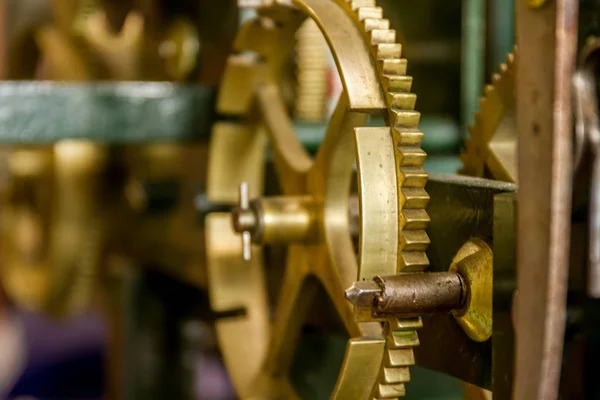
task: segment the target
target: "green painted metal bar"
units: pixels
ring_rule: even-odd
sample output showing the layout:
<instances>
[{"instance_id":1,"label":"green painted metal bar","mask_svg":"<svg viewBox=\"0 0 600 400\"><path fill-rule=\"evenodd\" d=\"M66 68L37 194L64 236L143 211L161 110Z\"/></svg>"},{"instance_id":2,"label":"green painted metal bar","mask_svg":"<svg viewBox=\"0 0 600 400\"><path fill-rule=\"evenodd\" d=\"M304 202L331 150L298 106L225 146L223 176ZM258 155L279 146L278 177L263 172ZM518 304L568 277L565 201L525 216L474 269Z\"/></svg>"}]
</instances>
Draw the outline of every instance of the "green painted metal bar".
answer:
<instances>
[{"instance_id":1,"label":"green painted metal bar","mask_svg":"<svg viewBox=\"0 0 600 400\"><path fill-rule=\"evenodd\" d=\"M5 82L0 84L0 143L13 144L38 144L49 143L66 138L91 140L110 143L129 143L168 140L190 140L209 137L211 124L214 119L215 89L198 86L181 86L165 83L129 82L90 84L74 84L47 82Z\"/></svg>"},{"instance_id":2,"label":"green painted metal bar","mask_svg":"<svg viewBox=\"0 0 600 400\"><path fill-rule=\"evenodd\" d=\"M461 110L461 122L463 134L467 133L466 127L473 122L472 120L474 112L478 110L479 106L479 98L483 93L483 87L485 80L485 55L486 33L486 0L463 0L462 7L462 31L461 94L462 99Z\"/></svg>"},{"instance_id":3,"label":"green painted metal bar","mask_svg":"<svg viewBox=\"0 0 600 400\"><path fill-rule=\"evenodd\" d=\"M488 54L490 62L490 68L495 72L499 64L506 62L506 54L512 52L515 42L515 6L514 1L498 0L490 0L489 7L489 18L491 42Z\"/></svg>"}]
</instances>

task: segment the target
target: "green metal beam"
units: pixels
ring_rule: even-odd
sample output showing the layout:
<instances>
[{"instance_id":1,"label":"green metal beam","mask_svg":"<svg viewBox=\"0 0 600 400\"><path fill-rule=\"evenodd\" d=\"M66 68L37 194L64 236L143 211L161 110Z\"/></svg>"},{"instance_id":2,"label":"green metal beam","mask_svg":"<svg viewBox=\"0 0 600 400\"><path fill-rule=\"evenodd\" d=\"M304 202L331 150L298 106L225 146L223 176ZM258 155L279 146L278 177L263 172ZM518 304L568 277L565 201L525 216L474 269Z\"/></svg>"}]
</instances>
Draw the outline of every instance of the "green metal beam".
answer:
<instances>
[{"instance_id":1,"label":"green metal beam","mask_svg":"<svg viewBox=\"0 0 600 400\"><path fill-rule=\"evenodd\" d=\"M109 143L128 143L170 140L190 140L209 137L211 123L214 119L215 89L198 86L180 86L167 83L125 82L115 83L80 84L33 82L5 82L0 84L0 143L11 144L37 144L50 143L62 139L85 139Z\"/></svg>"}]
</instances>

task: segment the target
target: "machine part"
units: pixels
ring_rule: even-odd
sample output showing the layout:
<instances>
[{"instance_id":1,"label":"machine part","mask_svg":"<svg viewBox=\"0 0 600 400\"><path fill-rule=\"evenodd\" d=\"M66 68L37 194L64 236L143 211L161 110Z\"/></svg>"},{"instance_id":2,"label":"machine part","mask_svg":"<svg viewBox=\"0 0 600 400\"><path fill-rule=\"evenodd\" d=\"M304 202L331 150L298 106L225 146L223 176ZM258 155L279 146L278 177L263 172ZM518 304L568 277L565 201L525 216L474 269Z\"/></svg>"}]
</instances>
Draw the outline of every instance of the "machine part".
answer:
<instances>
[{"instance_id":1,"label":"machine part","mask_svg":"<svg viewBox=\"0 0 600 400\"><path fill-rule=\"evenodd\" d=\"M519 47L519 59L515 74L518 80L516 102L519 138L518 145L518 172L519 186L516 230L517 244L517 295L515 299L515 334L516 342L514 399L555 398L559 387L565 329L571 224L571 205L573 170L572 78L575 68L577 45L579 0L555 0L533 10L524 2L516 1L516 41ZM553 66L548 68L537 68L533 66Z\"/></svg>"},{"instance_id":2,"label":"machine part","mask_svg":"<svg viewBox=\"0 0 600 400\"><path fill-rule=\"evenodd\" d=\"M128 82L92 84L48 83L33 82L4 82L0 87L0 123L5 127L0 135L0 142L7 143L36 144L51 143L61 139L84 139L107 143L130 143L159 140L186 140L208 137L213 113L211 109L215 101L215 92L211 88L174 86L168 83L150 83Z\"/></svg>"},{"instance_id":3,"label":"machine part","mask_svg":"<svg viewBox=\"0 0 600 400\"><path fill-rule=\"evenodd\" d=\"M48 258L50 278L45 308L52 314L62 316L75 314L88 306L93 297L104 251L105 221L101 206L104 189L104 174L106 170L108 158L106 150L103 146L84 141L60 141L54 147L54 159L56 171L56 207L50 233L50 241Z\"/></svg>"},{"instance_id":4,"label":"machine part","mask_svg":"<svg viewBox=\"0 0 600 400\"><path fill-rule=\"evenodd\" d=\"M295 107L295 119L308 122L322 122L325 116L328 86L328 71L327 45L317 25L314 20L308 18L298 30L296 36L297 43L296 48L296 81L297 85L294 105Z\"/></svg>"},{"instance_id":5,"label":"machine part","mask_svg":"<svg viewBox=\"0 0 600 400\"><path fill-rule=\"evenodd\" d=\"M592 158L589 209L589 249L587 289L588 296L592 298L600 298L600 123L598 105L598 94L596 86L596 78L598 69L600 41L594 37L590 37L582 50L580 66L574 75L573 79L576 125L574 169L579 170L584 168L584 155L588 151Z\"/></svg>"},{"instance_id":6,"label":"machine part","mask_svg":"<svg viewBox=\"0 0 600 400\"><path fill-rule=\"evenodd\" d=\"M2 285L8 297L21 308L29 310L42 310L47 291L48 275L45 260L47 252L49 233L49 223L52 205L53 161L51 149L14 148L8 155L7 166L9 176L8 185L3 194L2 243Z\"/></svg>"},{"instance_id":7,"label":"machine part","mask_svg":"<svg viewBox=\"0 0 600 400\"><path fill-rule=\"evenodd\" d=\"M548 0L524 0L526 1L528 6L532 8L538 8L544 5L547 1Z\"/></svg>"},{"instance_id":8,"label":"machine part","mask_svg":"<svg viewBox=\"0 0 600 400\"><path fill-rule=\"evenodd\" d=\"M356 307L371 309L373 314L379 317L390 315L402 316L451 311L468 336L474 341L483 342L492 336L492 307L493 257L492 250L484 241L475 238L468 241L459 249L451 264L448 272L436 272L398 275L387 277L375 277L373 281L356 281L345 293L347 299Z\"/></svg>"},{"instance_id":9,"label":"machine part","mask_svg":"<svg viewBox=\"0 0 600 400\"><path fill-rule=\"evenodd\" d=\"M102 147L88 142L62 141L53 149L15 149L9 159L12 182L6 207L7 216L4 228L4 265L5 287L12 300L26 308L46 311L55 316L71 315L86 307L92 295L101 257L103 228L103 213L99 211L103 192L103 174L107 156Z\"/></svg>"},{"instance_id":10,"label":"machine part","mask_svg":"<svg viewBox=\"0 0 600 400\"><path fill-rule=\"evenodd\" d=\"M493 299L493 329L492 352L492 379L494 383L494 396L499 399L510 398L513 391L514 367L514 344L515 340L513 318L513 298L515 294L516 282L515 256L516 250L515 225L516 221L517 197L516 193L497 194L494 198L493 242L494 248L493 273L494 288Z\"/></svg>"},{"instance_id":11,"label":"machine part","mask_svg":"<svg viewBox=\"0 0 600 400\"><path fill-rule=\"evenodd\" d=\"M437 273L423 273L395 275L388 277L377 277L372 281L363 281L355 282L345 293L346 298L356 307L371 308L375 314L381 317L387 314L392 314L400 316L417 315L434 312L445 312L462 308L468 296L467 287L461 275L455 272L439 272Z\"/></svg>"},{"instance_id":12,"label":"machine part","mask_svg":"<svg viewBox=\"0 0 600 400\"><path fill-rule=\"evenodd\" d=\"M496 196L506 193L513 194L518 190L516 184L457 175L430 173L426 189L431 197L427 210L432 218L427 232L431 240L427 253L431 263L429 272L446 272L462 246L473 238L490 239L494 233L494 204ZM426 314L422 316L424 326L419 331L420 346L415 348L415 356L421 366L446 374L487 389L492 388L492 347L496 340L477 342L468 337L451 314ZM512 330L512 320L494 320L494 329ZM503 352L511 352L513 348L504 348ZM507 218L511 218L512 214L507 214ZM507 251L500 247L499 251ZM504 222L510 223L510 219Z\"/></svg>"},{"instance_id":13,"label":"machine part","mask_svg":"<svg viewBox=\"0 0 600 400\"><path fill-rule=\"evenodd\" d=\"M517 182L517 166L516 162L517 148L517 134L515 114L515 79L514 72L516 60L514 54L508 54L505 64L500 65L499 72L493 75L491 85L486 86L485 95L480 101L480 110L475 115L474 124L469 127L470 136L465 142L465 149L461 156L463 163L463 168L460 172L467 175L489 178L510 182Z\"/></svg>"},{"instance_id":14,"label":"machine part","mask_svg":"<svg viewBox=\"0 0 600 400\"><path fill-rule=\"evenodd\" d=\"M216 324L225 359L240 397L294 397L287 375L298 332L315 292L315 283L321 282L351 337L364 336L351 342L332 398L395 398L404 393L404 383L409 380L408 366L414 364L412 348L419 343L415 330L421 326L420 319L399 320L390 318L383 333L378 322L356 324L351 306L343 297L344 289L356 280L358 269L349 229L348 202L354 161L352 134L356 128L360 157L360 191L383 196L363 195L360 200L361 219L360 252L361 273L372 278L380 270L391 276L401 270L421 271L429 265L425 252L429 241L424 231L429 221L425 209L428 199L424 187L428 176L422 169L426 154L419 148L423 134L417 128L420 115L413 110L416 96L410 93L411 78L406 75L406 60L400 58L401 49L375 1L350 1L296 0L264 3L257 10L258 16L244 25L235 43L238 54L230 56L217 106L220 112L241 117L241 123L218 124L213 133L208 187L209 201L236 204L239 182L248 182L249 199L259 197L262 190L263 133L268 136L283 197L309 196L318 201L318 233L312 241L289 244L286 267L274 319L269 317L260 247L256 245L252 261L235 260L241 251L239 238L231 231L229 214L212 214L206 218L209 283L212 307L224 316ZM297 140L278 86L286 59L293 49L295 33L307 15L315 21L323 33L334 56L345 89L333 114L323 143L313 161ZM390 125L380 128L360 128L368 115L385 113ZM365 365L375 366L368 371L363 370ZM238 339L241 332L245 334L243 342Z\"/></svg>"},{"instance_id":15,"label":"machine part","mask_svg":"<svg viewBox=\"0 0 600 400\"><path fill-rule=\"evenodd\" d=\"M467 0L462 3L462 22L461 65L461 122L463 129L472 123L472 118L477 109L479 96L482 91L485 80L486 41L487 21L488 21L487 14L488 1L482 0Z\"/></svg>"},{"instance_id":16,"label":"machine part","mask_svg":"<svg viewBox=\"0 0 600 400\"><path fill-rule=\"evenodd\" d=\"M277 196L260 198L247 203L247 188L244 195L244 183L241 184L240 206L232 210L232 219L234 231L245 237L245 233L249 234L253 243L264 245L269 244L287 244L297 242L310 241L319 235L316 211L320 208L311 196Z\"/></svg>"},{"instance_id":17,"label":"machine part","mask_svg":"<svg viewBox=\"0 0 600 400\"><path fill-rule=\"evenodd\" d=\"M467 286L467 294L463 307L454 308L452 312L459 324L471 339L477 342L484 342L492 336L492 325L493 269L493 254L491 249L483 240L475 238L465 243L459 250L450 266L449 270L460 274Z\"/></svg>"}]
</instances>

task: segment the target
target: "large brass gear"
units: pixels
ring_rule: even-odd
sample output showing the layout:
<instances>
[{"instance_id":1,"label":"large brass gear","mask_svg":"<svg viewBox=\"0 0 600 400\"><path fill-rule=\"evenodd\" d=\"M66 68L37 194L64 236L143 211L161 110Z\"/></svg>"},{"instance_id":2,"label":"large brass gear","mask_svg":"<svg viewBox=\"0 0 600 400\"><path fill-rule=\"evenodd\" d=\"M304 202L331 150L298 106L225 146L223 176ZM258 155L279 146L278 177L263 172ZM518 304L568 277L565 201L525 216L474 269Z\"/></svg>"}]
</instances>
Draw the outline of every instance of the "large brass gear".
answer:
<instances>
[{"instance_id":1,"label":"large brass gear","mask_svg":"<svg viewBox=\"0 0 600 400\"><path fill-rule=\"evenodd\" d=\"M518 179L516 159L517 134L515 110L515 55L512 53L507 56L506 63L500 65L499 72L493 75L491 84L486 86L484 96L480 101L480 110L474 115L474 124L469 127L470 136L465 143L465 149L461 156L463 168L460 172L467 175L482 177L516 183Z\"/></svg>"},{"instance_id":2,"label":"large brass gear","mask_svg":"<svg viewBox=\"0 0 600 400\"><path fill-rule=\"evenodd\" d=\"M414 363L412 348L419 343L415 332L421 320L389 320L382 331L381 322L362 314L358 324L350 304L344 300L344 290L357 279L371 279L378 275L423 271L429 265L425 252L430 242L425 231L429 221L425 208L429 198L425 190L427 175L422 167L426 157L420 146L423 134L418 129L420 114L414 110L416 96L410 92L412 78L406 75L406 60L401 58L401 48L375 0L296 0L292 1L267 1L257 8L258 17L244 24L236 41L237 54L230 56L218 101L219 112L238 116L240 122L218 123L213 130L208 179L208 195L211 202L234 205L237 201L239 184L247 181L251 198L261 196L263 185L264 133L269 140L283 196L258 199L275 218L279 210L282 222L301 229L262 228L263 242L283 242L289 246L286 267L274 320L270 319L260 247L254 247L255 257L250 263L242 260L240 238L231 231L229 212L211 214L206 221L209 288L213 309L224 316L216 321L216 327L224 358L239 396L243 398L297 398L288 376L294 345L316 282L322 284L351 337L362 337L350 341L345 361L332 398L345 399L396 398L404 394L404 383L409 380L408 366ZM282 68L294 45L294 33L306 17L313 19L322 31L334 56L344 89L317 155L313 161L295 137L279 88ZM357 263L349 231L348 206L354 159L352 138L355 132L360 198L359 259ZM387 127L363 127L368 115L386 114ZM265 223L276 225L274 217Z\"/></svg>"}]
</instances>

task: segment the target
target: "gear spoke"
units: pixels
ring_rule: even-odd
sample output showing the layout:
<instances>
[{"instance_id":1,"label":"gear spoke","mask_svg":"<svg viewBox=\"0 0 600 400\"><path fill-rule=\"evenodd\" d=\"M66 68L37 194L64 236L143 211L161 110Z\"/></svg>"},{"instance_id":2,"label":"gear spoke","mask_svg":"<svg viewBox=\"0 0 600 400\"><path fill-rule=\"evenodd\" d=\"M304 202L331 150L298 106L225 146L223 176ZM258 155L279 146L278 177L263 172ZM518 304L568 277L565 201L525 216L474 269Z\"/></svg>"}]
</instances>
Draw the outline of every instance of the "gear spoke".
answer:
<instances>
[{"instance_id":1,"label":"gear spoke","mask_svg":"<svg viewBox=\"0 0 600 400\"><path fill-rule=\"evenodd\" d=\"M279 299L271 331L270 341L264 367L264 373L269 376L279 376L287 374L295 349L295 345L307 312L317 292L318 287L314 280L306 279L310 261L307 250L299 246L290 246L284 280L280 289Z\"/></svg>"},{"instance_id":2,"label":"gear spoke","mask_svg":"<svg viewBox=\"0 0 600 400\"><path fill-rule=\"evenodd\" d=\"M257 100L271 146L274 161L282 190L287 195L299 194L304 188L304 181L305 175L312 166L312 161L309 155L297 138L283 101L279 88L274 85L266 85L259 88L257 92Z\"/></svg>"}]
</instances>

